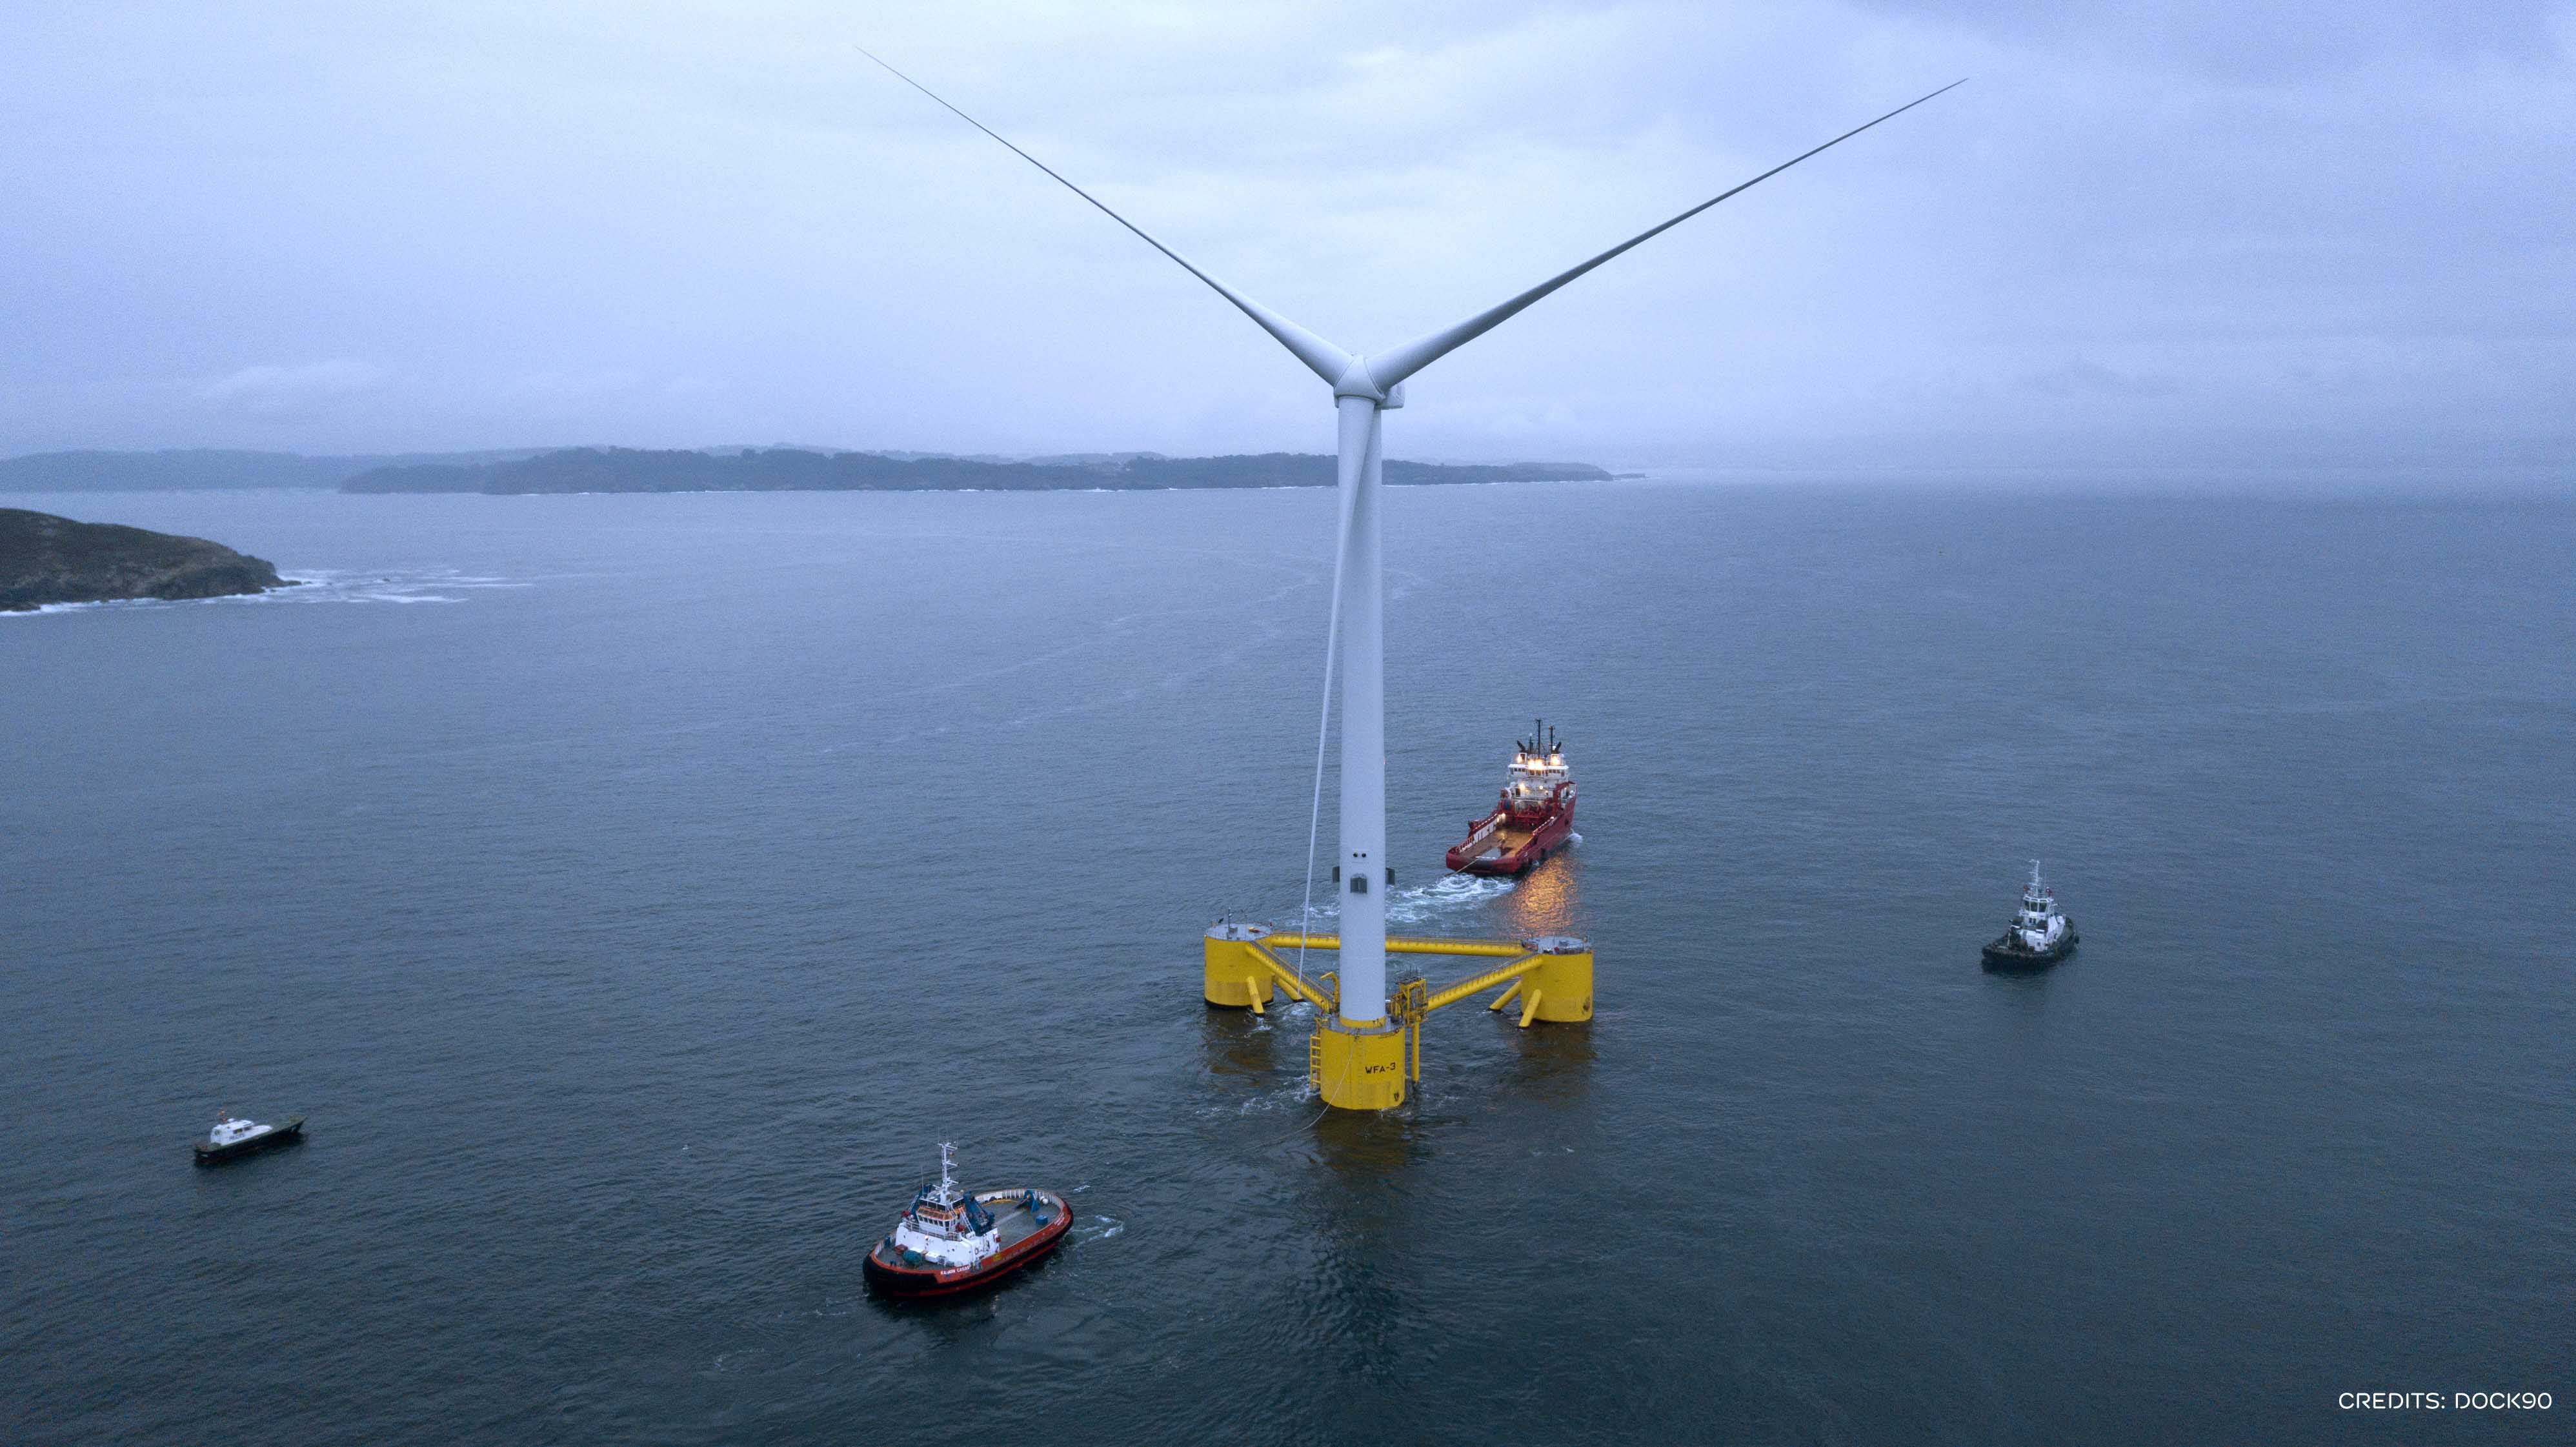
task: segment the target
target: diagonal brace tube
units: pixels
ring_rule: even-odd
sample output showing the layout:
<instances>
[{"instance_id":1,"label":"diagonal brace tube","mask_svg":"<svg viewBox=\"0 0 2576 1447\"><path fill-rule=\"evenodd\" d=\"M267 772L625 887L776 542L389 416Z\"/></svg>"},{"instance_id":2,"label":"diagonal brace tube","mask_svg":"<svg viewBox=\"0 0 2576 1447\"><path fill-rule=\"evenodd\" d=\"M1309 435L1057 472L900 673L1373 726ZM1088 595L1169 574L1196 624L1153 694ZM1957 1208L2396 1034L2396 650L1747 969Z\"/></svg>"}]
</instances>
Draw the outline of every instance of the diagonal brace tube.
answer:
<instances>
[{"instance_id":1,"label":"diagonal brace tube","mask_svg":"<svg viewBox=\"0 0 2576 1447\"><path fill-rule=\"evenodd\" d=\"M1533 953L1430 994L1425 1003L1426 1011L1445 1007L1510 981L1518 980L1536 970L1548 957Z\"/></svg>"},{"instance_id":2,"label":"diagonal brace tube","mask_svg":"<svg viewBox=\"0 0 2576 1447\"><path fill-rule=\"evenodd\" d=\"M1277 983L1294 997L1325 1011L1333 1010L1335 1001L1326 992L1283 962L1260 942L1252 942L1249 950L1274 977Z\"/></svg>"}]
</instances>

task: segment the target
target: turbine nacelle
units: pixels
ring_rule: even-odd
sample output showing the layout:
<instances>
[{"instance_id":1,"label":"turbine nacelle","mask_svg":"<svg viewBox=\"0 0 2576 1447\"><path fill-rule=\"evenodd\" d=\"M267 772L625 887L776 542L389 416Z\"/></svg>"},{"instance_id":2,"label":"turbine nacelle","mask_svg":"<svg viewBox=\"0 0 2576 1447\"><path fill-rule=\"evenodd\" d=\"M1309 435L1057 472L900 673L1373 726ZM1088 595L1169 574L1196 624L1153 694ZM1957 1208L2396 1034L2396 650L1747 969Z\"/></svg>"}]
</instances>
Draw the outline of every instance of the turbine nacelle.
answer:
<instances>
[{"instance_id":1,"label":"turbine nacelle","mask_svg":"<svg viewBox=\"0 0 2576 1447\"><path fill-rule=\"evenodd\" d=\"M1368 357L1353 357L1351 363L1338 378L1327 378L1333 385L1335 398L1352 397L1375 401L1383 411L1404 407L1404 394L1402 381L1390 386L1381 386L1374 377Z\"/></svg>"}]
</instances>

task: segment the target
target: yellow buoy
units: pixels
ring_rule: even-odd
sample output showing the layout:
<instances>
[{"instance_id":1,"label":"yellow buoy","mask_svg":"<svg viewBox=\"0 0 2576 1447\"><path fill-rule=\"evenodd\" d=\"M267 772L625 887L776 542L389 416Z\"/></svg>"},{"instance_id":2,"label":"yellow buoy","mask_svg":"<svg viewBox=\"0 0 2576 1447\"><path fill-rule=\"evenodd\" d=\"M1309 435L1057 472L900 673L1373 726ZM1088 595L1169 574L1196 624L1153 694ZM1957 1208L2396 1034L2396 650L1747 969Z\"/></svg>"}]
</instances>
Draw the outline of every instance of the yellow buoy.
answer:
<instances>
[{"instance_id":1,"label":"yellow buoy","mask_svg":"<svg viewBox=\"0 0 2576 1447\"><path fill-rule=\"evenodd\" d=\"M1255 924L1221 923L1206 929L1204 941L1204 998L1209 1005L1260 1010L1275 998L1276 988L1260 941L1270 933L1267 927Z\"/></svg>"}]
</instances>

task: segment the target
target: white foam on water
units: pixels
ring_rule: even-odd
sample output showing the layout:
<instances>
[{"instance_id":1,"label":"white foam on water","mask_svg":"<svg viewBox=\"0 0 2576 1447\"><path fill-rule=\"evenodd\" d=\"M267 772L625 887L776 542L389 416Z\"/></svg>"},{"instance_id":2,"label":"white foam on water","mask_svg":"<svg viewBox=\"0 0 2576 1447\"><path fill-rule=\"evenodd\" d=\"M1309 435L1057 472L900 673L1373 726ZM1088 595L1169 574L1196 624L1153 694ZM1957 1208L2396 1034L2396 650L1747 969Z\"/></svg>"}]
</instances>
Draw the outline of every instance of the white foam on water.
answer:
<instances>
[{"instance_id":1,"label":"white foam on water","mask_svg":"<svg viewBox=\"0 0 2576 1447\"><path fill-rule=\"evenodd\" d=\"M1298 1070L1281 1084L1242 1103L1235 1113L1242 1116L1301 1110L1315 1099L1316 1092L1312 1082L1303 1070Z\"/></svg>"},{"instance_id":2,"label":"white foam on water","mask_svg":"<svg viewBox=\"0 0 2576 1447\"><path fill-rule=\"evenodd\" d=\"M1388 892L1385 917L1389 925L1416 925L1471 909L1512 891L1518 882L1509 878L1451 873L1422 885L1402 886ZM1339 917L1338 898L1318 905L1313 913L1319 925ZM1294 911L1282 918L1293 925Z\"/></svg>"},{"instance_id":3,"label":"white foam on water","mask_svg":"<svg viewBox=\"0 0 2576 1447\"><path fill-rule=\"evenodd\" d=\"M31 609L20 609L0 612L0 618L34 617L39 615L135 606L139 604L157 603L162 600L111 600L92 602L43 604Z\"/></svg>"},{"instance_id":4,"label":"white foam on water","mask_svg":"<svg viewBox=\"0 0 2576 1447\"><path fill-rule=\"evenodd\" d=\"M306 586L262 595L243 601L395 603L454 603L466 600L450 594L452 590L480 590L529 587L528 583L496 577L464 574L454 569L425 569L412 571L362 573L334 570L320 570L289 576Z\"/></svg>"},{"instance_id":5,"label":"white foam on water","mask_svg":"<svg viewBox=\"0 0 2576 1447\"><path fill-rule=\"evenodd\" d=\"M1122 1234L1126 1230L1125 1222L1103 1215L1092 1218L1097 1225L1075 1227L1071 1233L1077 1241L1087 1242L1108 1240Z\"/></svg>"},{"instance_id":6,"label":"white foam on water","mask_svg":"<svg viewBox=\"0 0 2576 1447\"><path fill-rule=\"evenodd\" d=\"M1205 1120L1226 1117L1239 1119L1293 1113L1311 1106L1316 1093L1303 1068L1302 1059L1290 1064L1284 1060L1275 1078L1277 1082L1244 1099L1232 1103L1210 1102L1195 1107L1194 1113Z\"/></svg>"},{"instance_id":7,"label":"white foam on water","mask_svg":"<svg viewBox=\"0 0 2576 1447\"><path fill-rule=\"evenodd\" d=\"M396 572L308 569L280 575L289 586L258 593L201 599L128 599L43 605L23 613L0 613L0 617L121 609L297 604L308 603L455 603L467 600L450 593L461 590L523 588L533 585L504 578L462 574L454 569L427 569Z\"/></svg>"},{"instance_id":8,"label":"white foam on water","mask_svg":"<svg viewBox=\"0 0 2576 1447\"><path fill-rule=\"evenodd\" d=\"M1483 904L1516 888L1516 881L1506 878L1449 873L1425 885L1398 888L1389 898L1386 914L1390 921L1411 922Z\"/></svg>"}]
</instances>

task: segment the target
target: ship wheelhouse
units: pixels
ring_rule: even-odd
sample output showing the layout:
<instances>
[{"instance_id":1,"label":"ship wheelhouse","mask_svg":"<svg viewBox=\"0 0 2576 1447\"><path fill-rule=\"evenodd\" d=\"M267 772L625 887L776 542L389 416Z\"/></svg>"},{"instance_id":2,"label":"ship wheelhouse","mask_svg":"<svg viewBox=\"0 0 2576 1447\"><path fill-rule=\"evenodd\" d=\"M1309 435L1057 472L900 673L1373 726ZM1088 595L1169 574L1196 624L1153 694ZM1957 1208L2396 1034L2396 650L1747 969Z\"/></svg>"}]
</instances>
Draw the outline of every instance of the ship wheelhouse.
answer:
<instances>
[{"instance_id":1,"label":"ship wheelhouse","mask_svg":"<svg viewBox=\"0 0 2576 1447\"><path fill-rule=\"evenodd\" d=\"M1537 815L1573 798L1574 788L1561 744L1541 720L1530 739L1516 742L1498 807L1514 816Z\"/></svg>"},{"instance_id":2,"label":"ship wheelhouse","mask_svg":"<svg viewBox=\"0 0 2576 1447\"><path fill-rule=\"evenodd\" d=\"M889 1247L945 1269L973 1265L996 1249L995 1218L956 1182L953 1175L953 1144L941 1144L942 1172L938 1182L921 1190L888 1239Z\"/></svg>"},{"instance_id":3,"label":"ship wheelhouse","mask_svg":"<svg viewBox=\"0 0 2576 1447\"><path fill-rule=\"evenodd\" d=\"M2064 920L2058 913L2052 892L2041 877L2038 864L2034 861L2032 876L2026 887L2012 928L2026 947L2035 950L2043 950L2053 945L2065 928Z\"/></svg>"},{"instance_id":4,"label":"ship wheelhouse","mask_svg":"<svg viewBox=\"0 0 2576 1447\"><path fill-rule=\"evenodd\" d=\"M2002 935L1984 947L1983 955L1988 969L2022 970L2055 963L2070 953L2078 938L2072 921L2060 912L2053 892L2041 877L2038 861L2033 862L2031 875L2009 925Z\"/></svg>"}]
</instances>

